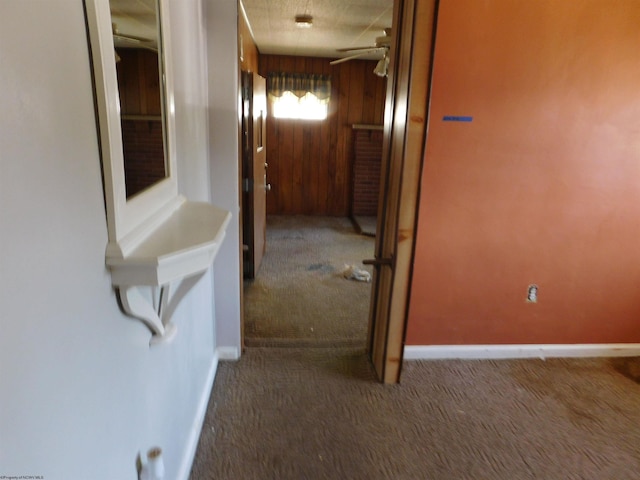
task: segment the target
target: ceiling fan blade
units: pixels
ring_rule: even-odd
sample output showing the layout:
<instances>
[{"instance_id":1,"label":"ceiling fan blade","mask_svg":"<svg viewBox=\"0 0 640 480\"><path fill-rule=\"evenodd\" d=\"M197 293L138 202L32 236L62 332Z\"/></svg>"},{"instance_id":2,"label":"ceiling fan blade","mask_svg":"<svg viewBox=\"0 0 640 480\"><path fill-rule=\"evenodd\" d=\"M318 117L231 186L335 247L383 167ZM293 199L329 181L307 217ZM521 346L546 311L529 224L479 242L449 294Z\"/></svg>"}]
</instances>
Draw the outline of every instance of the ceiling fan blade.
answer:
<instances>
[{"instance_id":1,"label":"ceiling fan blade","mask_svg":"<svg viewBox=\"0 0 640 480\"><path fill-rule=\"evenodd\" d=\"M381 46L370 46L366 47L362 47L344 48L340 48L335 50L339 52L344 52L362 50L374 51L380 49L385 48L387 47Z\"/></svg>"},{"instance_id":2,"label":"ceiling fan blade","mask_svg":"<svg viewBox=\"0 0 640 480\"><path fill-rule=\"evenodd\" d=\"M336 65L365 55L369 53L368 51L364 51L359 53L342 58L335 60L330 62L330 65Z\"/></svg>"},{"instance_id":3,"label":"ceiling fan blade","mask_svg":"<svg viewBox=\"0 0 640 480\"><path fill-rule=\"evenodd\" d=\"M114 33L113 36L127 41L144 43L148 43L153 41L152 39L139 36L122 33Z\"/></svg>"},{"instance_id":4,"label":"ceiling fan blade","mask_svg":"<svg viewBox=\"0 0 640 480\"><path fill-rule=\"evenodd\" d=\"M150 50L156 52L158 51L158 46L154 40L148 39L141 37L132 36L121 34L113 34L114 44L115 47L126 48L140 48Z\"/></svg>"},{"instance_id":5,"label":"ceiling fan blade","mask_svg":"<svg viewBox=\"0 0 640 480\"><path fill-rule=\"evenodd\" d=\"M115 41L124 42L135 44L139 44L143 43L143 40L139 38L127 36L126 35L114 34L113 37Z\"/></svg>"}]
</instances>

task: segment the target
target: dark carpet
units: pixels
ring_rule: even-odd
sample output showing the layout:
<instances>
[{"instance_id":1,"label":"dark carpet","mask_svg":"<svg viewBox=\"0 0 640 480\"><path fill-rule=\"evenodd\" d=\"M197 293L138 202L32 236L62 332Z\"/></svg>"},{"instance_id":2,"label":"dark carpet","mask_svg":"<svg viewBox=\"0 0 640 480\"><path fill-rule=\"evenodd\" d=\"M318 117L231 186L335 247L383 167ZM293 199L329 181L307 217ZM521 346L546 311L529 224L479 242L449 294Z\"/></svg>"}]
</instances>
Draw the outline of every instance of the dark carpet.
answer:
<instances>
[{"instance_id":1,"label":"dark carpet","mask_svg":"<svg viewBox=\"0 0 640 480\"><path fill-rule=\"evenodd\" d=\"M388 386L377 384L364 350L370 285L342 278L343 264L354 264L372 255L373 239L355 234L348 219L311 219L304 217L270 217L267 255L258 279L245 287L246 349L240 361L220 363L190 478L194 480L309 479L550 480L640 480L640 359L591 359L416 361L405 362L400 385Z\"/></svg>"},{"instance_id":2,"label":"dark carpet","mask_svg":"<svg viewBox=\"0 0 640 480\"><path fill-rule=\"evenodd\" d=\"M640 478L640 387L632 371L640 369L640 359L573 359L474 361L413 361L405 364L401 385L387 386L376 383L365 356L359 349L296 348L249 348L238 363L221 363L190 479L439 479L446 480L533 479L630 480Z\"/></svg>"},{"instance_id":3,"label":"dark carpet","mask_svg":"<svg viewBox=\"0 0 640 480\"><path fill-rule=\"evenodd\" d=\"M267 222L267 246L262 265L255 279L244 283L244 333L246 346L306 346L310 345L343 346L364 346L366 341L371 284L346 278L343 274L349 265L371 273L372 269L363 265L362 260L373 256L375 238L359 234L349 219L341 217L269 216Z\"/></svg>"}]
</instances>

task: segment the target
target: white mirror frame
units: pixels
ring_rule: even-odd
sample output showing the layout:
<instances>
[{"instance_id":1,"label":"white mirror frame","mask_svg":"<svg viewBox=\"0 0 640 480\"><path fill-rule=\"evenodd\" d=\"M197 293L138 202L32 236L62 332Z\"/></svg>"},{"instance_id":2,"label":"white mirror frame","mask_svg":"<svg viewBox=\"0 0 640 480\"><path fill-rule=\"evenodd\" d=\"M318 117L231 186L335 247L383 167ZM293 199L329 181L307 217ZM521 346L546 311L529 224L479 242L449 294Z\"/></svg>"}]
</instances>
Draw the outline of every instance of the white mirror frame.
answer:
<instances>
[{"instance_id":1,"label":"white mirror frame","mask_svg":"<svg viewBox=\"0 0 640 480\"><path fill-rule=\"evenodd\" d=\"M180 301L200 277L213 263L224 237L232 214L205 202L189 202L178 194L176 173L175 114L167 0L157 0L161 35L158 40L164 74L163 114L165 118L165 155L168 174L166 178L127 200L126 193L119 96L109 0L85 0L87 18L92 55L103 169L108 232L109 239L106 251L106 264L111 272L112 285L116 287L123 311L128 315L142 321L152 333L150 345L166 343L175 336L177 328L171 321L172 314ZM141 293L141 287L159 290L159 294L150 296Z\"/></svg>"},{"instance_id":2,"label":"white mirror frame","mask_svg":"<svg viewBox=\"0 0 640 480\"><path fill-rule=\"evenodd\" d=\"M178 208L184 199L178 196L175 139L175 115L170 34L167 0L158 0L159 34L158 43L163 75L162 113L164 117L164 146L167 174L166 178L127 200L126 193L120 107L110 7L109 0L85 0L96 90L96 96L102 157L109 243L107 247L107 257L125 257L159 225Z\"/></svg>"}]
</instances>

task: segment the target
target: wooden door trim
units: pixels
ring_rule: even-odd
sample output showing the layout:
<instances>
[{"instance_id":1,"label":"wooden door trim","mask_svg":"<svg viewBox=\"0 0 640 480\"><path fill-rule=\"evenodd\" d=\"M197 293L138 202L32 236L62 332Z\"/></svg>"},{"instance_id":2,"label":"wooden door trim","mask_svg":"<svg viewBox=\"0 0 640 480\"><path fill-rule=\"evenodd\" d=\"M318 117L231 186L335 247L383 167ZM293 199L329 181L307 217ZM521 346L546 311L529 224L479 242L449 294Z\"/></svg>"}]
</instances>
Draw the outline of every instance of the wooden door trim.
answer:
<instances>
[{"instance_id":1,"label":"wooden door trim","mask_svg":"<svg viewBox=\"0 0 640 480\"><path fill-rule=\"evenodd\" d=\"M380 212L378 220L378 238L376 246L376 257L389 256L383 245L388 234L392 244L393 262L391 267L390 280L385 282L383 276L376 275L371 303L370 326L370 353L380 380L386 383L395 383L399 381L402 364L414 251L420 183L428 123L428 104L430 91L438 0L396 0L394 30L400 33L396 38L396 61L390 65L391 78L388 86L385 125L385 143L383 149L386 166L386 178L381 189ZM399 118L398 113L405 110L405 118Z\"/></svg>"},{"instance_id":2,"label":"wooden door trim","mask_svg":"<svg viewBox=\"0 0 640 480\"><path fill-rule=\"evenodd\" d=\"M252 75L252 84L253 88L251 106L252 140L252 174L250 180L251 184L252 210L252 232L253 238L251 244L253 248L252 256L253 268L253 279L257 276L266 249L266 205L267 183L266 130L266 116L267 104L266 79L255 72Z\"/></svg>"},{"instance_id":3,"label":"wooden door trim","mask_svg":"<svg viewBox=\"0 0 640 480\"><path fill-rule=\"evenodd\" d=\"M253 191L250 187L253 176L254 148L254 128L252 114L253 106L253 72L241 71L240 86L241 107L240 124L241 135L240 142L241 197L242 229L241 257L243 261L243 278L254 278L255 274L254 244L254 227L253 223L254 213L254 206ZM248 101L249 108L245 107Z\"/></svg>"}]
</instances>

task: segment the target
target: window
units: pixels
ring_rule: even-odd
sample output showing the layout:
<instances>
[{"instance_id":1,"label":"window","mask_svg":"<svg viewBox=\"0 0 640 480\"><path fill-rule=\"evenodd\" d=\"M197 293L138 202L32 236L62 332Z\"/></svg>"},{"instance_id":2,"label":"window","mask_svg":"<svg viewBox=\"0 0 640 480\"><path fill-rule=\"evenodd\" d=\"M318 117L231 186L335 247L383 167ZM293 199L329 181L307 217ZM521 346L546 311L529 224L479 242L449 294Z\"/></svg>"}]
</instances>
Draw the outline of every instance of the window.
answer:
<instances>
[{"instance_id":1,"label":"window","mask_svg":"<svg viewBox=\"0 0 640 480\"><path fill-rule=\"evenodd\" d=\"M282 96L272 98L272 110L274 118L306 119L304 120L322 120L327 117L328 109L328 103L321 101L313 93L308 93L302 97L297 97L291 92L286 91Z\"/></svg>"},{"instance_id":2,"label":"window","mask_svg":"<svg viewBox=\"0 0 640 480\"><path fill-rule=\"evenodd\" d=\"M322 120L327 118L331 89L330 76L307 74L270 73L268 77L268 92L271 103L273 116L277 118L283 118L313 120Z\"/></svg>"}]
</instances>

